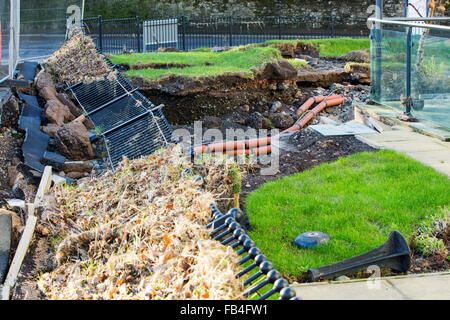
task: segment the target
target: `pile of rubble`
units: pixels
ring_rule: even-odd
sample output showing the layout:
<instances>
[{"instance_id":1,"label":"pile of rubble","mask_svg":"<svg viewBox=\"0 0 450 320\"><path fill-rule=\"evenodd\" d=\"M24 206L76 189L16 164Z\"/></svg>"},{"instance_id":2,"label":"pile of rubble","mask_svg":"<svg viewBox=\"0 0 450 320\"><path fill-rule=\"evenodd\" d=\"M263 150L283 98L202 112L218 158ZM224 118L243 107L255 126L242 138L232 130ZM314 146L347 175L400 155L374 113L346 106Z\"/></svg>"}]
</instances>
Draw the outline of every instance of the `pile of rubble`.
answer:
<instances>
[{"instance_id":1,"label":"pile of rubble","mask_svg":"<svg viewBox=\"0 0 450 320\"><path fill-rule=\"evenodd\" d=\"M64 171L64 175L73 179L77 179L86 176L94 167L94 163L90 161L96 158L93 147L91 143L91 137L95 135L94 128L88 119L86 121L82 115L82 110L76 106L67 94L56 90L57 85L53 82L51 74L43 70L36 76L36 89L44 107L44 112L46 123L41 126L41 131L48 135L51 139L49 144L51 149L61 154L65 158L57 158L61 160L52 161L46 164L52 165L56 171Z\"/></svg>"},{"instance_id":2,"label":"pile of rubble","mask_svg":"<svg viewBox=\"0 0 450 320\"><path fill-rule=\"evenodd\" d=\"M191 163L183 157L179 146L172 149L161 150L150 156L131 161L124 159L114 174L110 171L98 177L79 180L77 187L59 187L52 196L48 196L38 210L40 216L38 229L41 234L47 234L54 239L57 268L40 276L39 287L50 299L242 299L243 288L240 281L234 277L238 270L236 253L230 248L210 239L209 233L205 226L211 214L209 204L229 194L226 176L230 162L201 167L206 179L199 181L183 174L187 168L194 170ZM202 187L203 192L198 192L197 187Z\"/></svg>"}]
</instances>

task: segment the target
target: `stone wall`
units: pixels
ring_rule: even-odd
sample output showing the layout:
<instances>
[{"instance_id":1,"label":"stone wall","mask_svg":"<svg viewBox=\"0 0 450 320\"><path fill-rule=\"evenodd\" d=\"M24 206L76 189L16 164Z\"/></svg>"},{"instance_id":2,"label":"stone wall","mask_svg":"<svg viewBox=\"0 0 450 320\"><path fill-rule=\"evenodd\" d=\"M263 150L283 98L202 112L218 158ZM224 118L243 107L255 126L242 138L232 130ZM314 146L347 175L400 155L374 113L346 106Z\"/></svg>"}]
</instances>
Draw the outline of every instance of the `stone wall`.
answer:
<instances>
[{"instance_id":1,"label":"stone wall","mask_svg":"<svg viewBox=\"0 0 450 320\"><path fill-rule=\"evenodd\" d=\"M376 0L349 0L345 1L339 0L285 0L281 1L263 0L240 1L234 0L213 0L207 1L201 0L183 0L179 1L167 0L87 0L86 5L86 16L94 16L101 14L106 18L132 16L138 15L144 18L152 18L185 15L191 17L206 17L220 15L228 15L232 14L237 17L246 17L280 15L291 16L300 15L318 18L334 16L350 20L366 18L372 13L368 11L369 6L374 5ZM404 15L404 1L398 0L385 0L385 16Z\"/></svg>"}]
</instances>

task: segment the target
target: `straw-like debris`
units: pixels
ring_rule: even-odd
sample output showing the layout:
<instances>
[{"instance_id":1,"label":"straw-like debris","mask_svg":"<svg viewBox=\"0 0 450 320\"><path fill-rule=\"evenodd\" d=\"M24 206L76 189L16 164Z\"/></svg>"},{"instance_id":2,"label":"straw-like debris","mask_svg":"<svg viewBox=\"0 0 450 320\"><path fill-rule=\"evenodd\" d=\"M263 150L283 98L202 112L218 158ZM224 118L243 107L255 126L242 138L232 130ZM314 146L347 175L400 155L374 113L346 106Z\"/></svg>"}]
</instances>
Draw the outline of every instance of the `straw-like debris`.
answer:
<instances>
[{"instance_id":1,"label":"straw-like debris","mask_svg":"<svg viewBox=\"0 0 450 320\"><path fill-rule=\"evenodd\" d=\"M67 82L73 84L80 82L89 83L106 79L111 79L116 77L116 71L112 71L107 64L102 56L97 50L94 43L91 38L87 36L79 29L75 29L71 31L70 37L59 50L55 51L51 57L45 63L46 69L56 76L56 79L61 82Z\"/></svg>"},{"instance_id":2,"label":"straw-like debris","mask_svg":"<svg viewBox=\"0 0 450 320\"><path fill-rule=\"evenodd\" d=\"M232 249L210 239L209 232L205 227L210 214L209 204L224 195L210 188L229 189L226 185L218 187L216 178L212 179L214 186L206 180L199 182L183 173L186 168L193 170L191 163L181 156L179 149L161 150L148 157L132 161L124 159L114 174L110 172L95 178L86 178L76 187L59 187L45 206L46 210L40 210L40 224L38 229L48 234L55 247L56 269L39 277L39 286L50 299L241 299L243 290L242 285L234 276L238 271L237 256ZM231 161L220 164L209 163L207 170L215 177L225 177ZM202 183L203 192L197 190Z\"/></svg>"}]
</instances>

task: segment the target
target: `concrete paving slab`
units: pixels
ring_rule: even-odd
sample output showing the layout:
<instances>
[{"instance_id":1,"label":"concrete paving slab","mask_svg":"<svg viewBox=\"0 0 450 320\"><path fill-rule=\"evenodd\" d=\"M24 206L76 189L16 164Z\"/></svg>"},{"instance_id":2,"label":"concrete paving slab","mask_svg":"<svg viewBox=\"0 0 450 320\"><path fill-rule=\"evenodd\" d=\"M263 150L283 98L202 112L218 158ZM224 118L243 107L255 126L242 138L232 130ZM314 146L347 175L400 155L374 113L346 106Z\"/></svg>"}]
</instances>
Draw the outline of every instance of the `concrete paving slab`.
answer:
<instances>
[{"instance_id":1,"label":"concrete paving slab","mask_svg":"<svg viewBox=\"0 0 450 320\"><path fill-rule=\"evenodd\" d=\"M450 273L438 273L434 274L427 274L393 277L380 278L376 279L335 282L328 282L309 284L295 284L291 286L295 291L298 297L303 300L446 300L450 299Z\"/></svg>"},{"instance_id":2,"label":"concrete paving slab","mask_svg":"<svg viewBox=\"0 0 450 320\"><path fill-rule=\"evenodd\" d=\"M416 152L445 151L450 151L446 148L438 144L428 141L408 141L398 141L397 142L387 141L384 142L380 141L385 147L391 149L401 152L412 152L410 153Z\"/></svg>"},{"instance_id":3,"label":"concrete paving slab","mask_svg":"<svg viewBox=\"0 0 450 320\"><path fill-rule=\"evenodd\" d=\"M365 112L369 114L377 120L387 120L405 128L408 128L425 135L433 137L443 141L450 141L450 130L448 127L446 128L436 123L426 120L422 120L419 122L405 122L396 118L402 113L400 111L385 106L377 105L369 105L361 103L355 103L356 106Z\"/></svg>"}]
</instances>

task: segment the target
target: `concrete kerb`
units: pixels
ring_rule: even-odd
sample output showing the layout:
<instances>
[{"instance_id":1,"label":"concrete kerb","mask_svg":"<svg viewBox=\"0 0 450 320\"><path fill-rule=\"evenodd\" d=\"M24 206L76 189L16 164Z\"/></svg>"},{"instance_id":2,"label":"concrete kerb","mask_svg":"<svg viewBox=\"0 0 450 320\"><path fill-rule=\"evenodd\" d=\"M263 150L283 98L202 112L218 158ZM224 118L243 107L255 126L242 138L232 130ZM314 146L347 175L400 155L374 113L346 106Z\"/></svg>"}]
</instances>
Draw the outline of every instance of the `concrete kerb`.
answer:
<instances>
[{"instance_id":1,"label":"concrete kerb","mask_svg":"<svg viewBox=\"0 0 450 320\"><path fill-rule=\"evenodd\" d=\"M339 281L334 281L300 284L294 283L291 287L296 293L299 298L305 300L313 299L317 300L384 300L389 299L393 300L424 299L450 299L450 272L438 272L440 273L418 274L374 278Z\"/></svg>"}]
</instances>

